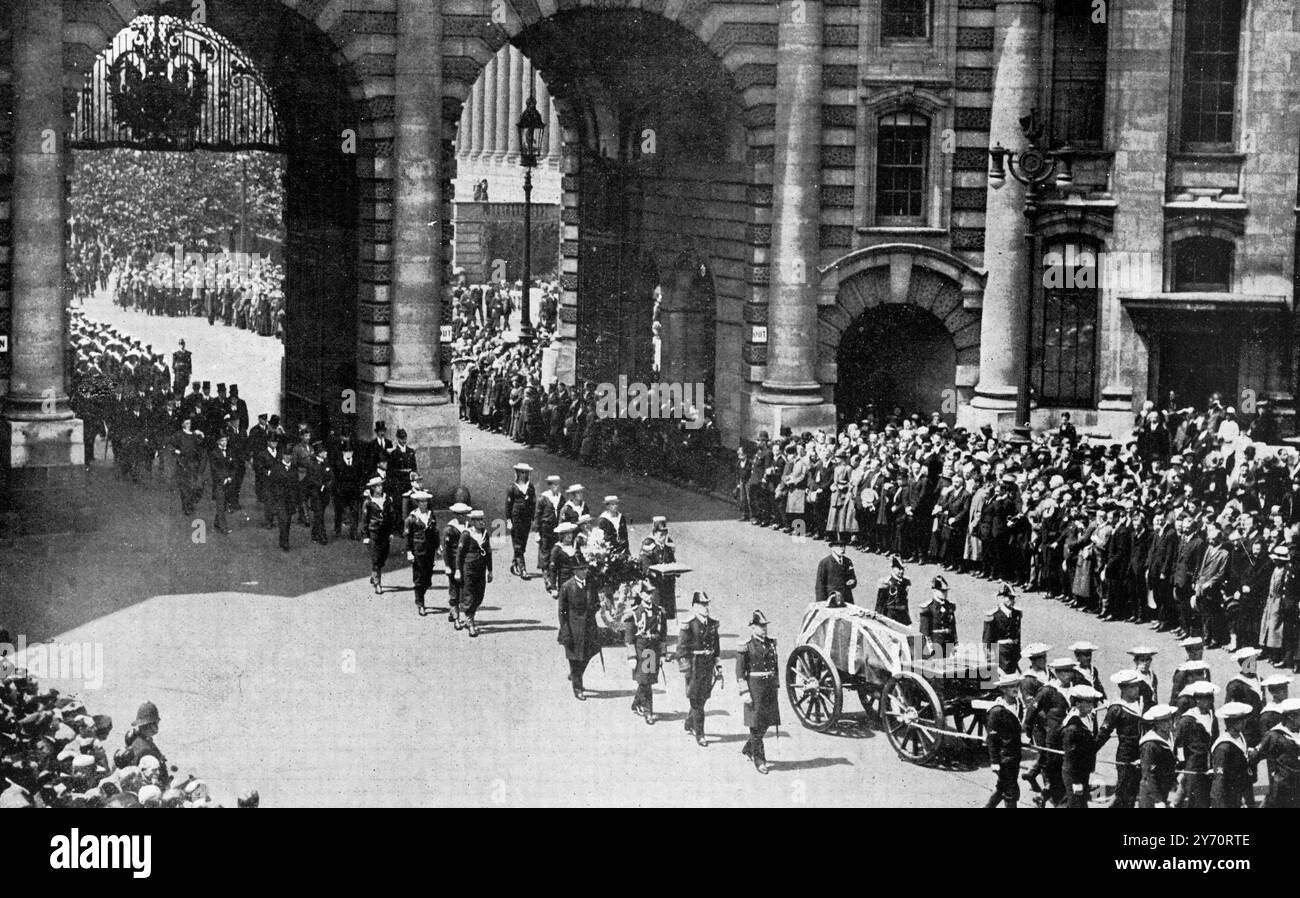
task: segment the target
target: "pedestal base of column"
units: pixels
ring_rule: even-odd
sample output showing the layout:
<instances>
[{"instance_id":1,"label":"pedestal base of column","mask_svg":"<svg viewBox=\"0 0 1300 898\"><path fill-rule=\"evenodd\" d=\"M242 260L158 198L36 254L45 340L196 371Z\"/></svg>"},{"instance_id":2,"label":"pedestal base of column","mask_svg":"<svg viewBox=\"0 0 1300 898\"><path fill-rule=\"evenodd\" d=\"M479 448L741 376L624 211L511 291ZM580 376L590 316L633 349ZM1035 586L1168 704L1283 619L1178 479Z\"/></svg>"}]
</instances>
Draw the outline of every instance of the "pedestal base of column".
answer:
<instances>
[{"instance_id":1,"label":"pedestal base of column","mask_svg":"<svg viewBox=\"0 0 1300 898\"><path fill-rule=\"evenodd\" d=\"M761 393L751 399L750 418L753 433L740 435L751 439L755 438L759 430L767 430L774 439L786 427L795 435L806 431L826 430L833 433L837 425L836 408L834 404L820 401L814 404L792 404L775 401L771 394Z\"/></svg>"},{"instance_id":2,"label":"pedestal base of column","mask_svg":"<svg viewBox=\"0 0 1300 898\"><path fill-rule=\"evenodd\" d=\"M1131 439L1134 428L1134 414L1132 392L1126 389L1108 389L1103 391L1101 400L1098 405L1097 422L1095 429L1098 438L1122 443Z\"/></svg>"},{"instance_id":3,"label":"pedestal base of column","mask_svg":"<svg viewBox=\"0 0 1300 898\"><path fill-rule=\"evenodd\" d=\"M969 405L959 410L958 424L969 429L978 429L988 424L996 434L1010 433L1018 424L1025 423L1016 421L1017 394L1014 388L996 388L984 390L977 388Z\"/></svg>"},{"instance_id":4,"label":"pedestal base of column","mask_svg":"<svg viewBox=\"0 0 1300 898\"><path fill-rule=\"evenodd\" d=\"M5 535L83 532L97 529L99 521L95 510L87 507L85 486L86 476L82 420L74 418L52 420L0 422L0 455L5 463L0 475L0 533Z\"/></svg>"},{"instance_id":5,"label":"pedestal base of column","mask_svg":"<svg viewBox=\"0 0 1300 898\"><path fill-rule=\"evenodd\" d=\"M393 438L398 428L406 430L408 444L415 449L418 468L422 475L423 487L433 494L434 508L446 508L461 479L460 427L458 406L450 402L446 391L395 389L386 387L376 409L377 417L386 420L388 437Z\"/></svg>"}]
</instances>

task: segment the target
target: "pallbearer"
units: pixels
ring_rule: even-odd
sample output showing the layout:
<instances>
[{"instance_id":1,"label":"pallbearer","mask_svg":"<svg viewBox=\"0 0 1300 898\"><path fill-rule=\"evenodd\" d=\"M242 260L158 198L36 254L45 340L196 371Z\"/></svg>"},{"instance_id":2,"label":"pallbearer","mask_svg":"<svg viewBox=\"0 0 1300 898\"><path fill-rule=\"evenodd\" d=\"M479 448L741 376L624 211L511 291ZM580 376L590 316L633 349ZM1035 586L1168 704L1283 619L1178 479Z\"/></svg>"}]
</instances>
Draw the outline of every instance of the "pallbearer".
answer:
<instances>
[{"instance_id":1,"label":"pallbearer","mask_svg":"<svg viewBox=\"0 0 1300 898\"><path fill-rule=\"evenodd\" d=\"M407 545L407 557L412 565L412 576L417 612L421 617L426 613L425 596L431 585L434 564L439 543L438 523L429 508L432 495L425 490L416 490L411 497L416 506L406 518L404 532Z\"/></svg>"},{"instance_id":2,"label":"pallbearer","mask_svg":"<svg viewBox=\"0 0 1300 898\"><path fill-rule=\"evenodd\" d=\"M987 735L986 741L990 762L996 773L995 790L984 807L994 808L1003 803L1010 809L1016 806L1020 793L1018 780L1022 754L1022 731L1021 716L1024 710L1020 700L1023 676L1015 673L1002 673L996 684L1000 694L989 709L986 720Z\"/></svg>"},{"instance_id":3,"label":"pallbearer","mask_svg":"<svg viewBox=\"0 0 1300 898\"><path fill-rule=\"evenodd\" d=\"M461 619L457 624L458 628L467 628L471 637L477 637L479 632L476 625L475 616L484 599L486 587L492 580L492 553L483 510L475 509L468 514L469 528L462 536L457 554L457 577L460 588Z\"/></svg>"},{"instance_id":4,"label":"pallbearer","mask_svg":"<svg viewBox=\"0 0 1300 898\"><path fill-rule=\"evenodd\" d=\"M1190 808L1209 808L1211 781L1209 763L1210 750L1219 732L1214 712L1214 700L1219 688L1206 681L1198 681L1185 686L1181 696L1192 701L1194 705L1180 715L1175 732L1175 753L1181 769L1179 784L1180 799Z\"/></svg>"},{"instance_id":5,"label":"pallbearer","mask_svg":"<svg viewBox=\"0 0 1300 898\"><path fill-rule=\"evenodd\" d=\"M1139 808L1164 808L1168 806L1170 795L1177 783L1176 766L1172 737L1177 708L1167 704L1155 704L1143 714L1144 721L1152 728L1140 738L1139 752L1140 762L1139 774L1140 778L1138 804Z\"/></svg>"},{"instance_id":6,"label":"pallbearer","mask_svg":"<svg viewBox=\"0 0 1300 898\"><path fill-rule=\"evenodd\" d=\"M551 550L556 541L554 532L560 521L559 517L560 509L563 503L563 497L559 489L560 477L556 475L550 475L546 478L547 486L538 498L534 515L533 526L538 535L538 557L537 566L544 574L544 585L549 591L555 588L550 570L550 560Z\"/></svg>"},{"instance_id":7,"label":"pallbearer","mask_svg":"<svg viewBox=\"0 0 1300 898\"><path fill-rule=\"evenodd\" d=\"M776 641L767 636L768 621L761 610L755 610L750 621L751 637L737 652L736 676L740 693L744 702L744 721L751 734L741 752L752 761L759 772L765 775L769 770L765 754L764 739L766 728L780 724L779 700L779 661L776 650Z\"/></svg>"},{"instance_id":8,"label":"pallbearer","mask_svg":"<svg viewBox=\"0 0 1300 898\"><path fill-rule=\"evenodd\" d=\"M1213 780L1210 791L1210 808L1226 808L1255 807L1253 788L1255 776L1249 763L1249 748L1244 731L1245 725L1254 712L1252 706L1243 702L1228 701L1219 709L1218 714L1224 730L1214 742L1210 754L1210 767L1213 773Z\"/></svg>"},{"instance_id":9,"label":"pallbearer","mask_svg":"<svg viewBox=\"0 0 1300 898\"><path fill-rule=\"evenodd\" d=\"M637 594L637 603L628 613L624 621L624 638L629 651L628 659L637 688L631 707L633 712L641 715L649 725L655 722L653 706L653 687L659 677L667 639L665 616L662 610L653 600L653 590L646 585Z\"/></svg>"},{"instance_id":10,"label":"pallbearer","mask_svg":"<svg viewBox=\"0 0 1300 898\"><path fill-rule=\"evenodd\" d=\"M384 491L384 479L376 475L367 482L369 492L362 504L362 532L366 534L363 542L370 547L370 560L372 573L370 580L376 594L382 594L382 571L389 555L390 545L391 521L393 517L393 500Z\"/></svg>"},{"instance_id":11,"label":"pallbearer","mask_svg":"<svg viewBox=\"0 0 1300 898\"><path fill-rule=\"evenodd\" d=\"M468 529L467 516L472 510L470 506L458 500L448 508L452 516L445 529L442 540L444 565L448 583L448 621L460 627L460 603L461 587L457 577L457 554L463 533Z\"/></svg>"},{"instance_id":12,"label":"pallbearer","mask_svg":"<svg viewBox=\"0 0 1300 898\"><path fill-rule=\"evenodd\" d=\"M1140 781L1139 759L1141 734L1143 729L1141 689L1142 679L1135 669L1116 672L1109 678L1120 690L1120 699L1108 706L1098 734L1097 745L1098 751L1114 733L1117 738L1117 747L1115 756L1116 776L1113 808L1132 808L1136 802Z\"/></svg>"},{"instance_id":13,"label":"pallbearer","mask_svg":"<svg viewBox=\"0 0 1300 898\"><path fill-rule=\"evenodd\" d=\"M704 731L705 716L704 712L705 704L710 696L715 679L720 678L720 667L718 663L720 652L718 623L709 617L709 598L704 592L695 592L692 601L693 618L681 629L676 653L686 686L686 696L690 704L690 710L685 720L685 729L701 747L707 746Z\"/></svg>"},{"instance_id":14,"label":"pallbearer","mask_svg":"<svg viewBox=\"0 0 1300 898\"><path fill-rule=\"evenodd\" d=\"M1070 691L1071 709L1062 728L1062 780L1066 790L1066 808L1087 808L1091 776L1095 768L1097 745L1097 725L1095 717L1095 708L1102 695L1089 685L1076 685Z\"/></svg>"},{"instance_id":15,"label":"pallbearer","mask_svg":"<svg viewBox=\"0 0 1300 898\"><path fill-rule=\"evenodd\" d=\"M513 551L511 573L522 578L526 578L525 550L537 503L535 488L530 481L532 469L530 465L521 462L514 465L515 481L508 490L505 503L505 526L511 536Z\"/></svg>"}]
</instances>

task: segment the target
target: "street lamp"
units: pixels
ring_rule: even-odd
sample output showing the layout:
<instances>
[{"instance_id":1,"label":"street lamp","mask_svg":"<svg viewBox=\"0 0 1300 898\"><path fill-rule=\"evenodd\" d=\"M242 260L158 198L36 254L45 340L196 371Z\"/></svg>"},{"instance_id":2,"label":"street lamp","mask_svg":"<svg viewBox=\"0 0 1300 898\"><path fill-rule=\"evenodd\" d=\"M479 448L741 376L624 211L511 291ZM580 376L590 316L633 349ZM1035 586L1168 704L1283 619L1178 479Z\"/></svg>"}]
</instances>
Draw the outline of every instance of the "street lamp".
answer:
<instances>
[{"instance_id":1,"label":"street lamp","mask_svg":"<svg viewBox=\"0 0 1300 898\"><path fill-rule=\"evenodd\" d=\"M988 175L988 183L995 191L1004 185L1008 174L1025 187L1023 211L1029 225L1025 236L1028 255L1028 295L1025 305L1025 340L1023 369L1017 391L1016 424L1028 426L1030 417L1030 384L1032 376L1032 347L1033 299L1036 294L1038 269L1036 264L1038 239L1036 220L1043 189L1053 179L1058 189L1066 189L1073 183L1072 166L1073 150L1067 146L1054 150L1041 149L1038 144L1043 135L1043 127L1035 110L1019 120L1029 145L1019 152L1011 151L998 144L989 149L990 165Z\"/></svg>"},{"instance_id":2,"label":"street lamp","mask_svg":"<svg viewBox=\"0 0 1300 898\"><path fill-rule=\"evenodd\" d=\"M537 108L536 96L531 88L526 103L526 107L517 124L520 150L520 163L524 170L524 246L522 282L520 339L524 343L531 343L534 336L531 318L530 300L531 264L531 210L532 170L538 165L545 122Z\"/></svg>"}]
</instances>

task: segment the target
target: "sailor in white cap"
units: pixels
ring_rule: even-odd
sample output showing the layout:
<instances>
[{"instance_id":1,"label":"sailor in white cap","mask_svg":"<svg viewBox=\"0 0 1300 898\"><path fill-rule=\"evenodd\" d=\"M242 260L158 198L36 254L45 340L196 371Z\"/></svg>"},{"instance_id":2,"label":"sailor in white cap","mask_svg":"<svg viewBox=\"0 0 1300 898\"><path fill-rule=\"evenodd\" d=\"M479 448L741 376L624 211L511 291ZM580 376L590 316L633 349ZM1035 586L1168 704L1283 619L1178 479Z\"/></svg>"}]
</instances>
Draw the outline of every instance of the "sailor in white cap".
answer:
<instances>
[{"instance_id":1,"label":"sailor in white cap","mask_svg":"<svg viewBox=\"0 0 1300 898\"><path fill-rule=\"evenodd\" d=\"M1250 704L1228 700L1217 712L1222 722L1223 731L1212 744L1210 756L1210 768L1213 774L1210 796L1210 807L1221 808L1255 807L1253 788L1255 776L1249 763L1249 748L1243 729L1254 710Z\"/></svg>"},{"instance_id":2,"label":"sailor in white cap","mask_svg":"<svg viewBox=\"0 0 1300 898\"><path fill-rule=\"evenodd\" d=\"M1023 709L1020 699L1021 675L1014 673L1002 673L996 684L999 694L986 715L986 741L990 762L996 773L996 781L993 793L985 804L985 808L994 808L1004 803L1008 808L1015 807L1020 795L1018 777L1022 754L1022 729L1020 721Z\"/></svg>"},{"instance_id":3,"label":"sailor in white cap","mask_svg":"<svg viewBox=\"0 0 1300 898\"><path fill-rule=\"evenodd\" d=\"M581 516L589 514L589 510L584 498L584 486L579 483L574 483L565 489L566 500L560 511L560 522L578 523Z\"/></svg>"},{"instance_id":4,"label":"sailor in white cap","mask_svg":"<svg viewBox=\"0 0 1300 898\"><path fill-rule=\"evenodd\" d=\"M1158 684L1158 677L1152 668L1152 661L1158 650L1143 645L1134 647L1128 650L1128 654L1133 658L1134 668L1139 677L1139 690L1144 712L1155 704L1157 700Z\"/></svg>"},{"instance_id":5,"label":"sailor in white cap","mask_svg":"<svg viewBox=\"0 0 1300 898\"><path fill-rule=\"evenodd\" d=\"M553 596L557 596L560 589L569 578L576 567L583 559L576 543L577 525L571 522L561 522L554 529L555 543L552 547L548 565L550 576L547 589Z\"/></svg>"},{"instance_id":6,"label":"sailor in white cap","mask_svg":"<svg viewBox=\"0 0 1300 898\"><path fill-rule=\"evenodd\" d=\"M462 536L457 556L457 579L461 589L460 602L461 615L457 622L457 629L468 629L470 637L476 637L479 632L475 621L476 613L484 599L487 584L492 582L492 553L483 510L475 509L468 514L469 528Z\"/></svg>"},{"instance_id":7,"label":"sailor in white cap","mask_svg":"<svg viewBox=\"0 0 1300 898\"><path fill-rule=\"evenodd\" d=\"M1029 667L1024 676L1022 683L1021 695L1027 706L1042 686L1051 680L1051 673L1047 665L1047 654L1052 647L1048 644L1037 642L1028 645L1025 649L1025 656L1029 663Z\"/></svg>"},{"instance_id":8,"label":"sailor in white cap","mask_svg":"<svg viewBox=\"0 0 1300 898\"><path fill-rule=\"evenodd\" d=\"M1275 674L1263 679L1262 685L1267 694L1267 701L1261 710L1259 718L1259 725L1261 738L1281 720L1280 703L1287 699L1289 694L1289 686L1293 678L1283 674Z\"/></svg>"},{"instance_id":9,"label":"sailor in white cap","mask_svg":"<svg viewBox=\"0 0 1300 898\"><path fill-rule=\"evenodd\" d=\"M507 491L505 502L505 527L511 538L513 554L510 572L522 579L527 579L525 554L530 529L535 515L537 502L535 487L530 481L532 469L530 465L521 462L514 465L514 481Z\"/></svg>"},{"instance_id":10,"label":"sailor in white cap","mask_svg":"<svg viewBox=\"0 0 1300 898\"><path fill-rule=\"evenodd\" d=\"M1171 690L1169 703L1177 705L1183 689L1187 684L1200 677L1188 677L1188 672L1199 668L1188 668L1186 662L1175 669L1171 682ZM1178 643L1184 649L1188 662L1198 662L1203 660L1204 642L1200 636L1189 636ZM1208 665L1204 665L1204 678L1209 679Z\"/></svg>"},{"instance_id":11,"label":"sailor in white cap","mask_svg":"<svg viewBox=\"0 0 1300 898\"><path fill-rule=\"evenodd\" d=\"M556 541L554 529L560 522L560 509L564 501L559 485L561 478L553 474L546 477L546 487L540 494L537 499L533 522L533 526L538 535L537 567L542 571L545 589L551 590L554 586L549 567L551 551Z\"/></svg>"},{"instance_id":12,"label":"sailor in white cap","mask_svg":"<svg viewBox=\"0 0 1300 898\"><path fill-rule=\"evenodd\" d=\"M443 552L445 572L448 580L448 622L458 624L461 587L455 573L459 570L458 554L462 537L468 527L467 515L472 511L471 507L463 502L454 502L449 509L451 515L443 534Z\"/></svg>"},{"instance_id":13,"label":"sailor in white cap","mask_svg":"<svg viewBox=\"0 0 1300 898\"><path fill-rule=\"evenodd\" d=\"M389 554L390 546L391 525L394 509L392 498L384 492L384 480L378 476L370 478L367 484L369 492L362 503L361 518L361 528L365 536L362 541L370 547L371 583L376 594L382 594L382 573Z\"/></svg>"},{"instance_id":14,"label":"sailor in white cap","mask_svg":"<svg viewBox=\"0 0 1300 898\"><path fill-rule=\"evenodd\" d=\"M1087 640L1080 640L1070 645L1069 650L1074 654L1076 662L1076 682L1089 685L1100 693L1102 702L1106 700L1106 693L1103 685L1101 673L1093 666L1092 659L1097 647Z\"/></svg>"},{"instance_id":15,"label":"sailor in white cap","mask_svg":"<svg viewBox=\"0 0 1300 898\"><path fill-rule=\"evenodd\" d=\"M1070 707L1069 693L1074 684L1075 660L1067 658L1058 658L1047 664L1056 679L1042 686L1036 695L1025 716L1024 729L1030 736L1033 744L1053 751L1040 752L1037 762L1023 777L1035 791L1041 791L1035 778L1041 773L1044 778L1043 794L1035 803L1041 806L1045 801L1057 806L1064 800L1065 792L1061 776L1061 757L1058 753L1061 748L1061 729Z\"/></svg>"},{"instance_id":16,"label":"sailor in white cap","mask_svg":"<svg viewBox=\"0 0 1300 898\"><path fill-rule=\"evenodd\" d=\"M1280 721L1265 734L1253 757L1256 764L1261 760L1266 763L1269 777L1269 788L1264 804L1266 808L1300 808L1300 698L1287 698L1279 703Z\"/></svg>"},{"instance_id":17,"label":"sailor in white cap","mask_svg":"<svg viewBox=\"0 0 1300 898\"><path fill-rule=\"evenodd\" d=\"M629 550L629 539L627 523L619 508L620 503L618 495L606 495L604 499L604 508L596 523L604 534L605 542L610 546L616 554L626 556Z\"/></svg>"},{"instance_id":18,"label":"sailor in white cap","mask_svg":"<svg viewBox=\"0 0 1300 898\"><path fill-rule=\"evenodd\" d=\"M1225 703L1240 703L1248 705L1251 709L1251 713L1244 724L1244 733L1248 746L1252 748L1257 745L1262 735L1260 727L1259 716L1265 703L1264 690L1262 683L1257 673L1257 660L1261 651L1254 647L1244 647L1234 652L1232 657L1239 664L1239 670L1224 684L1224 695Z\"/></svg>"},{"instance_id":19,"label":"sailor in white cap","mask_svg":"<svg viewBox=\"0 0 1300 898\"><path fill-rule=\"evenodd\" d=\"M425 596L432 583L433 569L439 544L439 533L437 521L429 507L432 496L425 490L417 489L410 494L415 507L407 516L404 526L404 533L407 549L407 560L412 564L412 579L417 612L421 617L426 613Z\"/></svg>"},{"instance_id":20,"label":"sailor in white cap","mask_svg":"<svg viewBox=\"0 0 1300 898\"><path fill-rule=\"evenodd\" d=\"M1062 727L1061 749L1063 753L1062 764L1062 779L1066 792L1066 808L1087 808L1091 776L1095 768L1098 732L1095 711L1098 702L1102 697L1099 691L1088 685L1083 684L1072 687L1069 694L1071 707Z\"/></svg>"},{"instance_id":21,"label":"sailor in white cap","mask_svg":"<svg viewBox=\"0 0 1300 898\"><path fill-rule=\"evenodd\" d=\"M1206 681L1196 681L1185 687L1182 696L1191 700L1194 704L1180 715L1175 731L1175 753L1182 771L1179 791L1187 807L1198 808L1208 807L1210 790L1209 761L1210 749L1219 732L1218 721L1214 714L1214 701L1219 688Z\"/></svg>"},{"instance_id":22,"label":"sailor in white cap","mask_svg":"<svg viewBox=\"0 0 1300 898\"><path fill-rule=\"evenodd\" d=\"M1119 698L1107 706L1098 734L1098 750L1105 744L1113 733L1116 737L1117 744L1114 761L1116 766L1115 795L1112 807L1130 808L1134 806L1137 798L1140 780L1138 765L1139 755L1139 741L1144 728L1142 718L1144 710L1140 689L1143 681L1137 670L1127 669L1112 674L1109 680L1119 688Z\"/></svg>"},{"instance_id":23,"label":"sailor in white cap","mask_svg":"<svg viewBox=\"0 0 1300 898\"><path fill-rule=\"evenodd\" d=\"M1167 808L1171 794L1177 786L1176 762L1172 737L1174 721L1178 714L1177 708L1167 704L1155 704L1144 713L1143 719L1151 728L1141 737L1139 748L1140 765L1139 770L1140 781L1137 807L1142 808Z\"/></svg>"}]
</instances>

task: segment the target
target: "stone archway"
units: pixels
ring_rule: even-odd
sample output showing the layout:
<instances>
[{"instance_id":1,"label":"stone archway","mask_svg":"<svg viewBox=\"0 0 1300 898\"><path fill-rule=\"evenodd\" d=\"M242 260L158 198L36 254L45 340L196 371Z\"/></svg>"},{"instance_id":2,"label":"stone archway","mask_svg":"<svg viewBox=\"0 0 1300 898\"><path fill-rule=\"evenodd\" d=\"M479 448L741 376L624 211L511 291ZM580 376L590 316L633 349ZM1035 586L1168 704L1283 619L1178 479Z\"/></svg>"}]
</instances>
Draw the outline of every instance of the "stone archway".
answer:
<instances>
[{"instance_id":1,"label":"stone archway","mask_svg":"<svg viewBox=\"0 0 1300 898\"><path fill-rule=\"evenodd\" d=\"M892 244L854 251L821 270L818 349L818 380L836 391L836 405L845 404L842 415L858 407L860 399L843 391L858 388L882 391L877 401L887 400L885 392L921 407L904 408L905 413L939 411L951 424L961 406L969 402L979 371L980 315L977 303L982 291L982 273L946 252L923 246ZM890 359L904 371L901 380L880 369ZM873 350L871 343L889 340L890 349ZM917 381L918 388L906 387L905 381ZM896 351L901 339L908 352ZM851 357L845 368L845 352Z\"/></svg>"}]
</instances>

